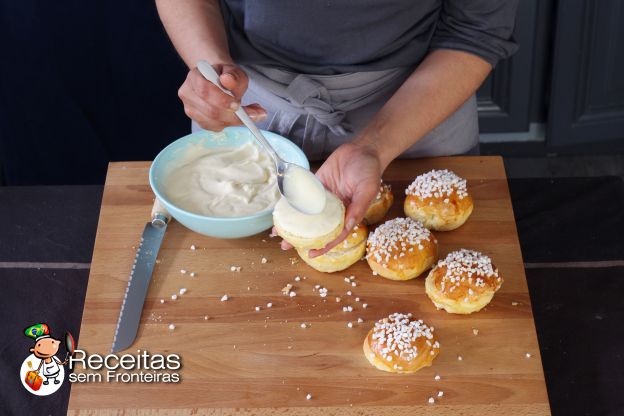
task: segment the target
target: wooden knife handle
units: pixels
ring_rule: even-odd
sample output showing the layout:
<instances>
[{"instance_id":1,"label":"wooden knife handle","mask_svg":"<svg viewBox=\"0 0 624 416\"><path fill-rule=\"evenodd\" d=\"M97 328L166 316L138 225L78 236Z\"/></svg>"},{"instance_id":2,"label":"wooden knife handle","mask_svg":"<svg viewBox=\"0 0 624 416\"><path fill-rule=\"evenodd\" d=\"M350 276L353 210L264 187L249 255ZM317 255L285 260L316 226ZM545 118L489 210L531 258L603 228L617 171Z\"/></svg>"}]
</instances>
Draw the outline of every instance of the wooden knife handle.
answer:
<instances>
[{"instance_id":1,"label":"wooden knife handle","mask_svg":"<svg viewBox=\"0 0 624 416\"><path fill-rule=\"evenodd\" d=\"M160 200L156 197L151 211L151 216L152 220L160 216L161 217L165 217L167 223L171 220L171 216L170 214Z\"/></svg>"}]
</instances>

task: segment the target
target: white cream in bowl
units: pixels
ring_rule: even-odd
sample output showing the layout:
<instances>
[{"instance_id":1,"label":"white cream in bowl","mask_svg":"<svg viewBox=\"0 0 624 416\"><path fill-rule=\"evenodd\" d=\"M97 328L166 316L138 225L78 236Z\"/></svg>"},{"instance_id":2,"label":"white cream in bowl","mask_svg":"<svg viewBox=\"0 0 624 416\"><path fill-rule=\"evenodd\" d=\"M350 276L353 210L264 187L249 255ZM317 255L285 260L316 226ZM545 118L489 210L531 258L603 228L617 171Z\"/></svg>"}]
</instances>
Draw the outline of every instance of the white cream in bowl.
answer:
<instances>
[{"instance_id":1,"label":"white cream in bowl","mask_svg":"<svg viewBox=\"0 0 624 416\"><path fill-rule=\"evenodd\" d=\"M163 181L165 196L177 207L196 214L214 217L237 217L249 215L274 207L280 197L276 181L275 164L269 155L253 142L248 142L238 147L207 148L200 145L192 146L176 161Z\"/></svg>"}]
</instances>

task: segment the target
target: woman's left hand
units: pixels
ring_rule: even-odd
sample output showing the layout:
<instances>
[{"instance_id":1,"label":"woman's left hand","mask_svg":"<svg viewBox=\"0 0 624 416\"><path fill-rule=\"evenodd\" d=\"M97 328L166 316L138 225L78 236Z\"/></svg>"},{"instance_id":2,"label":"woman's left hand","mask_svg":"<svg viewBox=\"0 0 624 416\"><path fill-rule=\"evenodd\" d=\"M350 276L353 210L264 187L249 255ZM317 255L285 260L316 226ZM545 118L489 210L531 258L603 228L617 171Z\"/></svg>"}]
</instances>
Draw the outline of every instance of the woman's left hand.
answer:
<instances>
[{"instance_id":1,"label":"woman's left hand","mask_svg":"<svg viewBox=\"0 0 624 416\"><path fill-rule=\"evenodd\" d=\"M316 174L328 190L332 192L342 200L346 207L345 228L337 238L322 249L309 251L310 257L315 257L323 254L340 243L363 218L371 202L379 191L381 176L383 169L378 156L374 150L363 145L352 143L346 143L337 148L328 158L319 169ZM282 249L288 249L293 247L287 242L282 240Z\"/></svg>"}]
</instances>

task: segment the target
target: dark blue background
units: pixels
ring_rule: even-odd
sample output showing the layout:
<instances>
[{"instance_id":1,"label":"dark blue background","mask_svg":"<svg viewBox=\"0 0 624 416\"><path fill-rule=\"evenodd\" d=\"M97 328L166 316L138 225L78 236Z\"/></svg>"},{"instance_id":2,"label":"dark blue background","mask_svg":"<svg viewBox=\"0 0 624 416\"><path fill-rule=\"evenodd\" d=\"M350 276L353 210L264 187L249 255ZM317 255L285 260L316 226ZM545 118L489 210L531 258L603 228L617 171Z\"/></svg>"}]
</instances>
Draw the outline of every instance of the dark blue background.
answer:
<instances>
[{"instance_id":1,"label":"dark blue background","mask_svg":"<svg viewBox=\"0 0 624 416\"><path fill-rule=\"evenodd\" d=\"M0 158L5 184L82 184L103 183L108 160L150 160L168 143L190 131L190 123L177 96L177 90L186 76L186 70L169 41L159 20L153 0L106 1L102 0L0 0Z\"/></svg>"}]
</instances>

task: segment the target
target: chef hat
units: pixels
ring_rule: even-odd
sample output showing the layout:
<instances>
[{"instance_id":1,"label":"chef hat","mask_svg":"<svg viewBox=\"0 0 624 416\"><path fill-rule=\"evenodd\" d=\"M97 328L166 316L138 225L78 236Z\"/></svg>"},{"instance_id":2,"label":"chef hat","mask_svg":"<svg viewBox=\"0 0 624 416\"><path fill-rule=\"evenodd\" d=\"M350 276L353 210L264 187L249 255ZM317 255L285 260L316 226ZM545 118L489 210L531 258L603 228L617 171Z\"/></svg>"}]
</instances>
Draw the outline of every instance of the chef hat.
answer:
<instances>
[{"instance_id":1,"label":"chef hat","mask_svg":"<svg viewBox=\"0 0 624 416\"><path fill-rule=\"evenodd\" d=\"M44 338L49 338L50 334L49 327L44 323L39 323L41 324L36 324L26 328L24 332L26 336L34 339L37 341Z\"/></svg>"}]
</instances>

